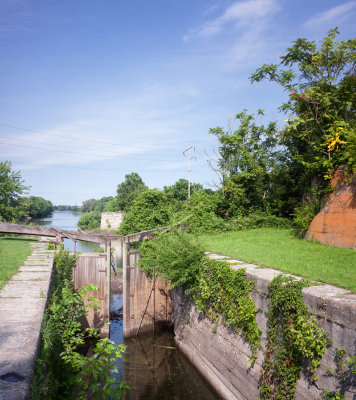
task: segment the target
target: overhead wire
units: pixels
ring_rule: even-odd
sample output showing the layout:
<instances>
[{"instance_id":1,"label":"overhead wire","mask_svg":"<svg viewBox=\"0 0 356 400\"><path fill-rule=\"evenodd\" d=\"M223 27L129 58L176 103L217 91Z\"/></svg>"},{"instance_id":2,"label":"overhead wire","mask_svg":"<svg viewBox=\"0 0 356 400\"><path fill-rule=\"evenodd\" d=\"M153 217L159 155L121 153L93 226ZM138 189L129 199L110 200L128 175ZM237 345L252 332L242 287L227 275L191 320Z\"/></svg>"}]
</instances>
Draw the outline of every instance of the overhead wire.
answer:
<instances>
[{"instance_id":1,"label":"overhead wire","mask_svg":"<svg viewBox=\"0 0 356 400\"><path fill-rule=\"evenodd\" d=\"M2 141L0 141L0 143L5 145L26 148L31 148L39 150L43 150L48 151L65 153L72 154L78 154L78 151L61 150L57 149L40 148L40 147L28 145L24 145L11 143L7 143ZM173 160L171 159L159 159L140 157L134 157L123 155L119 153L111 152L105 152L108 154L122 158L135 160L150 161L155 161L170 162ZM99 155L103 156L105 154L98 154L98 152L91 153L80 150L80 154L93 155Z\"/></svg>"},{"instance_id":2,"label":"overhead wire","mask_svg":"<svg viewBox=\"0 0 356 400\"><path fill-rule=\"evenodd\" d=\"M91 139L86 137L80 137L64 135L37 130L32 129L28 128L17 127L17 126L6 124L0 122L0 126L1 126L18 130L26 132L38 133L44 135L50 136L51 137L55 136L56 137L65 138L65 139L78 141L82 144L86 142L91 142L103 145L117 146L124 147L128 147L132 145L115 142L108 142L100 140ZM146 149L146 147L145 146L135 145L136 148ZM168 149L164 151L166 151L177 152L174 150L170 150Z\"/></svg>"}]
</instances>

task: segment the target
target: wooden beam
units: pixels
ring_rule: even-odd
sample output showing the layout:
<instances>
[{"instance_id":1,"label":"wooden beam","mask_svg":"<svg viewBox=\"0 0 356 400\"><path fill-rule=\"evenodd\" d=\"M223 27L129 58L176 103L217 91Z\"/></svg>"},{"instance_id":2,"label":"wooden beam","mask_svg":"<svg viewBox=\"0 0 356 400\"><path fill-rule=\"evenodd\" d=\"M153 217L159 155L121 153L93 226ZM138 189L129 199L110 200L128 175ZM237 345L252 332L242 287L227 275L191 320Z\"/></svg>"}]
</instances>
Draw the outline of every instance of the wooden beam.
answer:
<instances>
[{"instance_id":1,"label":"wooden beam","mask_svg":"<svg viewBox=\"0 0 356 400\"><path fill-rule=\"evenodd\" d=\"M40 226L26 225L21 225L3 222L0 222L0 232L7 233L22 234L40 236L56 237L60 236L68 238L75 240L80 240L88 242L99 243L103 244L107 243L112 239L116 238L117 240L117 235L105 232L103 234L98 232L93 234L81 231L77 231L63 230L55 228L45 228Z\"/></svg>"},{"instance_id":2,"label":"wooden beam","mask_svg":"<svg viewBox=\"0 0 356 400\"><path fill-rule=\"evenodd\" d=\"M131 234L123 236L122 239L127 244L148 239L153 238L155 232L164 231L168 231L174 227L180 225L184 222L190 218L191 218L192 214L189 214L189 215L183 218L183 219L172 225L167 227L162 227L149 230Z\"/></svg>"}]
</instances>

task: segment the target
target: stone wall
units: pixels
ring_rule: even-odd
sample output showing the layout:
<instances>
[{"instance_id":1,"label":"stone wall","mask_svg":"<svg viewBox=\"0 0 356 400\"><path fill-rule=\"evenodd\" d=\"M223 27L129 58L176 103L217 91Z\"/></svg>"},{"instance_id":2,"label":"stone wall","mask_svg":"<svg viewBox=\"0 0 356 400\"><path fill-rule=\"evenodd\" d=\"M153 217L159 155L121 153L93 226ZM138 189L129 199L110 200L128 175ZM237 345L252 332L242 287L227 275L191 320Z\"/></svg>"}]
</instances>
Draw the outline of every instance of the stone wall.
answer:
<instances>
[{"instance_id":1,"label":"stone wall","mask_svg":"<svg viewBox=\"0 0 356 400\"><path fill-rule=\"evenodd\" d=\"M329 200L323 208L311 223L306 235L307 239L314 239L331 246L351 248L356 248L356 179L351 183L345 182L344 178L343 169L337 170L334 177L331 182L334 189Z\"/></svg>"},{"instance_id":2,"label":"stone wall","mask_svg":"<svg viewBox=\"0 0 356 400\"><path fill-rule=\"evenodd\" d=\"M120 211L116 212L102 212L101 215L101 222L100 229L115 230L117 230L121 224L122 221L124 216L124 212L123 211Z\"/></svg>"},{"instance_id":3,"label":"stone wall","mask_svg":"<svg viewBox=\"0 0 356 400\"><path fill-rule=\"evenodd\" d=\"M254 400L259 398L259 382L263 360L263 351L259 350L257 360L252 368L249 362L252 353L249 346L240 335L220 323L217 327L200 312L180 287L172 291L173 321L176 341L178 346L208 380L223 399ZM337 349L342 348L346 351L345 358L356 354L356 296L345 290L328 285L321 285L305 288L303 292L304 301L317 318L319 326L329 333L333 345L327 349L317 373L319 379L314 385L309 382L304 374L299 379L296 392L296 399L308 400L313 399L322 399L323 395L322 389L326 388L331 391L338 390L344 394L346 400L356 399L356 376L347 371L345 382L341 382L335 377L330 374L330 370L337 371ZM253 294L253 299L258 310L256 317L259 326L263 332L261 340L262 347L266 344L268 303L267 296L269 282L280 272L272 269L261 269L251 264L231 266L235 269L246 268L247 278L256 282L256 290Z\"/></svg>"}]
</instances>

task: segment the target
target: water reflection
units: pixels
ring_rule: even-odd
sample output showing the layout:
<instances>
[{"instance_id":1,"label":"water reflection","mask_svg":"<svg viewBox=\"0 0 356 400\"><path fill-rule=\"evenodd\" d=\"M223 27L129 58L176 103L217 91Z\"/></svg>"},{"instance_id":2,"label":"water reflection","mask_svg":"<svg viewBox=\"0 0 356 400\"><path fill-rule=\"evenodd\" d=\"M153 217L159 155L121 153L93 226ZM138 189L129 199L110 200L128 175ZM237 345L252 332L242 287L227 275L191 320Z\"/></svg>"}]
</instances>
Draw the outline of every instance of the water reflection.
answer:
<instances>
[{"instance_id":1,"label":"water reflection","mask_svg":"<svg viewBox=\"0 0 356 400\"><path fill-rule=\"evenodd\" d=\"M123 399L128 400L216 400L220 398L176 346L172 332L160 331L123 339L122 321L111 321L111 340L118 344L124 343L127 347L123 360L117 360L120 373L117 378L129 382L130 389ZM113 310L122 305L122 294L113 294L112 299Z\"/></svg>"}]
</instances>

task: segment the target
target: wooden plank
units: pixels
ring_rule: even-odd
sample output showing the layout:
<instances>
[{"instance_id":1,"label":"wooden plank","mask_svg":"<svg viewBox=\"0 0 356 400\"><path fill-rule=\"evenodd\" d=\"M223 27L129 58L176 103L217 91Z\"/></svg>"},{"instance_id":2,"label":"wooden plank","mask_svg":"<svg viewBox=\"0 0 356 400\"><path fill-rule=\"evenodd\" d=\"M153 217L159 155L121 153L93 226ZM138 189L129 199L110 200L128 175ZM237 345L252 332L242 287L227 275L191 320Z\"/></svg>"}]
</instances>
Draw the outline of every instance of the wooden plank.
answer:
<instances>
[{"instance_id":1,"label":"wooden plank","mask_svg":"<svg viewBox=\"0 0 356 400\"><path fill-rule=\"evenodd\" d=\"M83 286L88 283L97 285L99 287L99 291L92 291L83 297L91 296L97 298L99 301L100 310L94 310L90 308L87 308L88 314L82 321L83 327L94 327L99 328L101 337L109 337L109 332L108 325L104 326L109 321L110 317L108 305L108 302L110 298L110 287L108 288L107 268L108 266L106 257L98 254L92 255L81 255L78 260L74 269L73 267L73 279L76 289ZM102 273L101 270L105 270L105 273Z\"/></svg>"},{"instance_id":2,"label":"wooden plank","mask_svg":"<svg viewBox=\"0 0 356 400\"><path fill-rule=\"evenodd\" d=\"M191 218L192 214L189 214L189 215L185 217L181 220L174 224L168 227L162 227L144 231L139 232L123 236L122 240L127 244L134 242L140 241L153 238L155 232L164 231L169 231L172 227L181 225L184 222L190 218Z\"/></svg>"},{"instance_id":3,"label":"wooden plank","mask_svg":"<svg viewBox=\"0 0 356 400\"><path fill-rule=\"evenodd\" d=\"M60 236L76 240L80 240L89 242L98 243L104 244L108 242L112 239L119 237L111 233L97 233L93 234L82 231L61 230L56 228L46 228L39 226L21 225L3 222L0 222L0 232L7 233L23 234L39 236L58 237Z\"/></svg>"}]
</instances>

